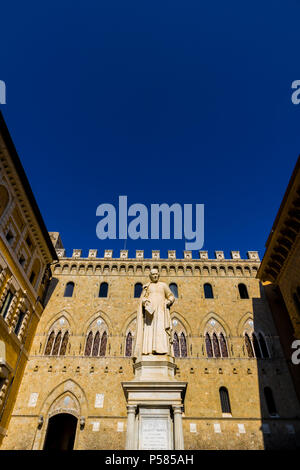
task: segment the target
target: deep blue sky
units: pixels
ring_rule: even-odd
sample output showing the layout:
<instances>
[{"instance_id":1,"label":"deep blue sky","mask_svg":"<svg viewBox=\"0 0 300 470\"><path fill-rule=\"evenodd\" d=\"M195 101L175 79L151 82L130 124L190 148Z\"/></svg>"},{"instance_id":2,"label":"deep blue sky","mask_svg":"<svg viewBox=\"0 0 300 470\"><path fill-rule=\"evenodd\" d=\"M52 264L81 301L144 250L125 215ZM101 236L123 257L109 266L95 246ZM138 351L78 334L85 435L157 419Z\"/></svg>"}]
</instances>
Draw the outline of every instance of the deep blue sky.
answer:
<instances>
[{"instance_id":1,"label":"deep blue sky","mask_svg":"<svg viewBox=\"0 0 300 470\"><path fill-rule=\"evenodd\" d=\"M116 202L118 195L127 195L130 203L205 203L205 248L213 258L215 250L224 250L227 257L230 250L240 250L244 258L247 250L258 250L263 256L264 246L300 150L300 107L291 103L291 82L300 78L299 41L300 1L296 0L209 1L147 1L133 0L82 1L7 1L1 5L0 53L0 79L7 83L7 104L1 108L48 229L60 232L68 254L75 248L82 248L85 255L89 248L98 248L102 257L104 248L113 248L117 257L124 241L101 241L96 238L96 207L102 202ZM146 255L153 249L160 249L163 256L171 249L177 249L177 257L182 255L185 241L127 241L132 257L137 249L145 249Z\"/></svg>"}]
</instances>

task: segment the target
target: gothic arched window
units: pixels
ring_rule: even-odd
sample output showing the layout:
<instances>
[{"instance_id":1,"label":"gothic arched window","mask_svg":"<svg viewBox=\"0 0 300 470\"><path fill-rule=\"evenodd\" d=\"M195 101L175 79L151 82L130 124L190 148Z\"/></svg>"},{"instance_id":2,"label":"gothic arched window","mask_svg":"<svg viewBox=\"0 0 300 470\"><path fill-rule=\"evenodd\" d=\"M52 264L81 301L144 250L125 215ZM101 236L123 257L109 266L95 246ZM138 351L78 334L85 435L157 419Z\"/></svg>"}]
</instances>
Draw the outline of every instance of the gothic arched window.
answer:
<instances>
[{"instance_id":1,"label":"gothic arched window","mask_svg":"<svg viewBox=\"0 0 300 470\"><path fill-rule=\"evenodd\" d=\"M205 340L207 355L209 357L213 357L213 353L211 339L209 334L207 332L205 336Z\"/></svg>"},{"instance_id":2,"label":"gothic arched window","mask_svg":"<svg viewBox=\"0 0 300 470\"><path fill-rule=\"evenodd\" d=\"M71 297L73 296L74 286L74 282L68 282L66 285L64 295L64 297Z\"/></svg>"},{"instance_id":3,"label":"gothic arched window","mask_svg":"<svg viewBox=\"0 0 300 470\"><path fill-rule=\"evenodd\" d=\"M178 287L176 283L171 283L169 286L169 287L175 298L178 298Z\"/></svg>"},{"instance_id":4,"label":"gothic arched window","mask_svg":"<svg viewBox=\"0 0 300 470\"><path fill-rule=\"evenodd\" d=\"M55 335L54 331L52 331L48 338L47 344L45 349L45 353L43 354L47 355L50 355L51 353L52 348L54 340Z\"/></svg>"},{"instance_id":5,"label":"gothic arched window","mask_svg":"<svg viewBox=\"0 0 300 470\"><path fill-rule=\"evenodd\" d=\"M210 299L214 297L213 294L213 290L211 284L207 283L205 283L204 286L204 294L205 298Z\"/></svg>"},{"instance_id":6,"label":"gothic arched window","mask_svg":"<svg viewBox=\"0 0 300 470\"><path fill-rule=\"evenodd\" d=\"M142 283L136 283L134 287L134 296L135 298L139 298L141 295L143 288L143 287Z\"/></svg>"},{"instance_id":7,"label":"gothic arched window","mask_svg":"<svg viewBox=\"0 0 300 470\"><path fill-rule=\"evenodd\" d=\"M132 346L133 340L131 332L128 332L126 339L125 356L130 357L132 356Z\"/></svg>"},{"instance_id":8,"label":"gothic arched window","mask_svg":"<svg viewBox=\"0 0 300 470\"><path fill-rule=\"evenodd\" d=\"M174 356L176 357L180 357L180 352L179 339L177 334L175 331L173 338L173 344Z\"/></svg>"},{"instance_id":9,"label":"gothic arched window","mask_svg":"<svg viewBox=\"0 0 300 470\"><path fill-rule=\"evenodd\" d=\"M86 342L85 351L85 356L90 356L92 348L93 339L93 335L92 331L90 331L87 338Z\"/></svg>"},{"instance_id":10,"label":"gothic arched window","mask_svg":"<svg viewBox=\"0 0 300 470\"><path fill-rule=\"evenodd\" d=\"M261 358L262 356L261 357L261 352L260 347L256 336L253 332L252 336L253 344L256 358Z\"/></svg>"},{"instance_id":11,"label":"gothic arched window","mask_svg":"<svg viewBox=\"0 0 300 470\"><path fill-rule=\"evenodd\" d=\"M180 336L180 343L181 357L187 357L187 349L186 338L183 332L182 332Z\"/></svg>"},{"instance_id":12,"label":"gothic arched window","mask_svg":"<svg viewBox=\"0 0 300 470\"><path fill-rule=\"evenodd\" d=\"M251 357L254 357L254 354L252 344L250 339L247 333L245 335L245 342L246 348L248 355L249 359Z\"/></svg>"},{"instance_id":13,"label":"gothic arched window","mask_svg":"<svg viewBox=\"0 0 300 470\"><path fill-rule=\"evenodd\" d=\"M259 333L259 342L263 358L269 358L269 354L266 343L265 339L261 333Z\"/></svg>"},{"instance_id":14,"label":"gothic arched window","mask_svg":"<svg viewBox=\"0 0 300 470\"><path fill-rule=\"evenodd\" d=\"M226 387L220 387L219 391L222 413L231 413L231 408L230 404L229 395L228 391Z\"/></svg>"},{"instance_id":15,"label":"gothic arched window","mask_svg":"<svg viewBox=\"0 0 300 470\"><path fill-rule=\"evenodd\" d=\"M92 356L97 357L99 352L100 338L100 334L97 330L95 337L94 336L94 341L92 351Z\"/></svg>"},{"instance_id":16,"label":"gothic arched window","mask_svg":"<svg viewBox=\"0 0 300 470\"><path fill-rule=\"evenodd\" d=\"M240 283L239 285L238 283L239 294L241 299L249 299L248 291L246 285L242 283Z\"/></svg>"},{"instance_id":17,"label":"gothic arched window","mask_svg":"<svg viewBox=\"0 0 300 470\"><path fill-rule=\"evenodd\" d=\"M107 337L107 334L105 330L104 332L101 339L100 354L100 356L105 356L106 354Z\"/></svg>"},{"instance_id":18,"label":"gothic arched window","mask_svg":"<svg viewBox=\"0 0 300 470\"><path fill-rule=\"evenodd\" d=\"M102 297L103 298L108 296L108 283L106 282L102 282L100 286L99 293L99 297Z\"/></svg>"},{"instance_id":19,"label":"gothic arched window","mask_svg":"<svg viewBox=\"0 0 300 470\"><path fill-rule=\"evenodd\" d=\"M273 393L270 387L265 387L264 389L264 393L267 406L269 414L272 416L273 416L277 415L277 411L274 398L273 395Z\"/></svg>"},{"instance_id":20,"label":"gothic arched window","mask_svg":"<svg viewBox=\"0 0 300 470\"><path fill-rule=\"evenodd\" d=\"M66 331L63 337L63 338L60 349L59 355L65 355L67 347L69 337L69 333L70 332Z\"/></svg>"},{"instance_id":21,"label":"gothic arched window","mask_svg":"<svg viewBox=\"0 0 300 470\"><path fill-rule=\"evenodd\" d=\"M221 353L222 357L228 357L228 351L226 341L224 336L223 333L220 333L219 338Z\"/></svg>"},{"instance_id":22,"label":"gothic arched window","mask_svg":"<svg viewBox=\"0 0 300 470\"><path fill-rule=\"evenodd\" d=\"M218 339L216 333L213 333L213 346L214 356L217 357L221 357L219 344Z\"/></svg>"},{"instance_id":23,"label":"gothic arched window","mask_svg":"<svg viewBox=\"0 0 300 470\"><path fill-rule=\"evenodd\" d=\"M61 341L61 331L59 331L56 336L55 341L53 348L52 355L58 355L59 350Z\"/></svg>"}]
</instances>

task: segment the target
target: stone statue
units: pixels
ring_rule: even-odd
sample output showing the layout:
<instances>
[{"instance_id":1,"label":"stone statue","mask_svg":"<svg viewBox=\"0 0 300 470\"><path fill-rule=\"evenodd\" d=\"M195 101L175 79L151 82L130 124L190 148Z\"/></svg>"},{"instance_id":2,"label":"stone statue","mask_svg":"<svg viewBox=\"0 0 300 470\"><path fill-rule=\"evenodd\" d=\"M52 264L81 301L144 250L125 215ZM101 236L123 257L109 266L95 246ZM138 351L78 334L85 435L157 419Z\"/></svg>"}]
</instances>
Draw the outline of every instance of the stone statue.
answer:
<instances>
[{"instance_id":1,"label":"stone statue","mask_svg":"<svg viewBox=\"0 0 300 470\"><path fill-rule=\"evenodd\" d=\"M150 273L150 282L143 286L143 290L141 294L137 317L137 325L136 342L133 357L137 358L143 355L160 355L165 354L173 356L173 350L171 342L171 332L172 328L169 308L174 303L175 298L167 284L159 281L159 273L157 269L153 268Z\"/></svg>"}]
</instances>

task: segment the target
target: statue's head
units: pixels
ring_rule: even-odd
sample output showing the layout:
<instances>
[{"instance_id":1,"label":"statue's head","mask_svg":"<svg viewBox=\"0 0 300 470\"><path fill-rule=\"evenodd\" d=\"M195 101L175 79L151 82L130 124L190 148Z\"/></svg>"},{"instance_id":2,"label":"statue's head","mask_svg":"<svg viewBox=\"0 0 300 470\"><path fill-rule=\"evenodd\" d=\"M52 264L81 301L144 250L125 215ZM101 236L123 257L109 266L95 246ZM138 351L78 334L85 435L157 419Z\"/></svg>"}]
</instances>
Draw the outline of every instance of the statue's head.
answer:
<instances>
[{"instance_id":1,"label":"statue's head","mask_svg":"<svg viewBox=\"0 0 300 470\"><path fill-rule=\"evenodd\" d=\"M158 282L160 276L157 268L152 268L150 272L150 277L151 281L155 283Z\"/></svg>"}]
</instances>

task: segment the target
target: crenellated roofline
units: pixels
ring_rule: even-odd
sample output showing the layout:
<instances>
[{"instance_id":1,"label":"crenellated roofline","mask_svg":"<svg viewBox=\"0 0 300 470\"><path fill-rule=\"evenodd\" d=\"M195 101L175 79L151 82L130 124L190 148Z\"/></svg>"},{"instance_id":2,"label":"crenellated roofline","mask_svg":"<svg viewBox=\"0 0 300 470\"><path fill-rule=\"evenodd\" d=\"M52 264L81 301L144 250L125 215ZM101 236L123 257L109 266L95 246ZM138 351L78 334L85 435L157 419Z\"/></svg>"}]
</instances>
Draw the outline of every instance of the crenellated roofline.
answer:
<instances>
[{"instance_id":1,"label":"crenellated roofline","mask_svg":"<svg viewBox=\"0 0 300 470\"><path fill-rule=\"evenodd\" d=\"M178 261L193 261L197 262L201 261L236 262L260 262L258 251L247 251L247 259L242 259L239 251L231 251L231 259L226 259L223 251L215 251L215 258L208 258L208 251L199 251L199 259L192 258L192 251L183 251L183 258L176 258L176 250L168 250L168 258L160 258L160 250L152 250L152 258L144 258L144 250L136 250L136 258L128 258L128 250L120 250L120 254L119 257L113 257L113 250L104 250L104 256L99 258L97 249L90 249L88 253L88 257L82 257L82 249L74 249L71 257L66 257L66 250L60 247L56 252L59 259L70 260L74 260L78 259L91 261L92 260L136 261Z\"/></svg>"}]
</instances>

